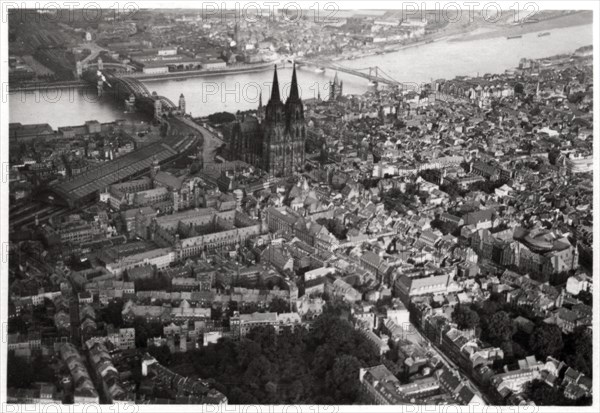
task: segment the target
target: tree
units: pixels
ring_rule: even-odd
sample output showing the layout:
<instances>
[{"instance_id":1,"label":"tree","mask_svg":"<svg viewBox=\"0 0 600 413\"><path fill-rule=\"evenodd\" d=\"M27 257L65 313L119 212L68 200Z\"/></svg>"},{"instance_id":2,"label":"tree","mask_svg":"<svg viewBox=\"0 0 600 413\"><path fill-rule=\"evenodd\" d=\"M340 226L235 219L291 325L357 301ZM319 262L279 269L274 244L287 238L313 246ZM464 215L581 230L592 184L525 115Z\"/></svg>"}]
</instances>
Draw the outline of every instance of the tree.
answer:
<instances>
[{"instance_id":1,"label":"tree","mask_svg":"<svg viewBox=\"0 0 600 413\"><path fill-rule=\"evenodd\" d=\"M526 384L524 393L527 399L532 401L539 406L588 406L592 404L592 398L588 396L581 397L575 400L570 399L564 396L564 386L559 386L558 388L550 386L540 379L536 379Z\"/></svg>"},{"instance_id":2,"label":"tree","mask_svg":"<svg viewBox=\"0 0 600 413\"><path fill-rule=\"evenodd\" d=\"M134 282L136 291L160 291L164 290L169 291L171 290L171 280L166 276L160 273L148 278L140 279L136 279Z\"/></svg>"},{"instance_id":3,"label":"tree","mask_svg":"<svg viewBox=\"0 0 600 413\"><path fill-rule=\"evenodd\" d=\"M591 306L592 306L593 302L593 298L592 293L588 291L582 290L574 297L581 301L585 304Z\"/></svg>"},{"instance_id":4,"label":"tree","mask_svg":"<svg viewBox=\"0 0 600 413\"><path fill-rule=\"evenodd\" d=\"M531 274L531 278L534 280L539 282L543 284L549 282L550 280L550 275L546 272L532 272Z\"/></svg>"},{"instance_id":5,"label":"tree","mask_svg":"<svg viewBox=\"0 0 600 413\"><path fill-rule=\"evenodd\" d=\"M261 345L253 340L244 337L240 343L240 347L238 356L238 360L240 367L245 369L249 366L250 362L261 355L262 349Z\"/></svg>"},{"instance_id":6,"label":"tree","mask_svg":"<svg viewBox=\"0 0 600 413\"><path fill-rule=\"evenodd\" d=\"M222 319L223 315L223 310L221 306L220 305L216 305L216 306L211 307L211 320L218 320Z\"/></svg>"},{"instance_id":7,"label":"tree","mask_svg":"<svg viewBox=\"0 0 600 413\"><path fill-rule=\"evenodd\" d=\"M241 341L225 338L217 343L185 354L197 374L213 382L216 388L226 394L231 403L263 403L274 404L297 403L301 404L316 403L322 404L355 403L358 393L358 372L361 366L370 366L380 363L378 355L374 354L367 340L355 330L347 318L349 310L346 304L328 304L309 330L299 327L292 329L283 329L276 335L274 328L270 326L253 328Z\"/></svg>"},{"instance_id":8,"label":"tree","mask_svg":"<svg viewBox=\"0 0 600 413\"><path fill-rule=\"evenodd\" d=\"M552 165L556 165L556 162L558 158L560 155L560 150L555 148L548 150L548 159L550 164Z\"/></svg>"},{"instance_id":9,"label":"tree","mask_svg":"<svg viewBox=\"0 0 600 413\"><path fill-rule=\"evenodd\" d=\"M279 297L275 297L269 304L269 312L285 313L290 311L290 303L286 300Z\"/></svg>"},{"instance_id":10,"label":"tree","mask_svg":"<svg viewBox=\"0 0 600 413\"><path fill-rule=\"evenodd\" d=\"M246 302L242 304L240 308L239 306L239 310L240 314L251 314L257 312L261 312L262 314L265 310L256 303L252 302Z\"/></svg>"},{"instance_id":11,"label":"tree","mask_svg":"<svg viewBox=\"0 0 600 413\"><path fill-rule=\"evenodd\" d=\"M387 308L391 308L392 306L392 297L390 296L386 296L386 297L378 299L375 305L377 312L382 314L386 314L387 312Z\"/></svg>"},{"instance_id":12,"label":"tree","mask_svg":"<svg viewBox=\"0 0 600 413\"><path fill-rule=\"evenodd\" d=\"M34 377L33 381L40 382L53 382L55 377L54 369L49 364L47 358L46 360L41 353L34 357L31 364Z\"/></svg>"},{"instance_id":13,"label":"tree","mask_svg":"<svg viewBox=\"0 0 600 413\"><path fill-rule=\"evenodd\" d=\"M328 231L334 235L338 239L342 240L346 239L347 234L348 230L343 224L340 220L335 219L331 218L318 218L317 223L326 227Z\"/></svg>"},{"instance_id":14,"label":"tree","mask_svg":"<svg viewBox=\"0 0 600 413\"><path fill-rule=\"evenodd\" d=\"M17 333L27 333L28 328L27 324L20 315L15 317L10 319L8 325L8 333L10 334Z\"/></svg>"},{"instance_id":15,"label":"tree","mask_svg":"<svg viewBox=\"0 0 600 413\"><path fill-rule=\"evenodd\" d=\"M529 399L530 399L538 405L543 405L550 406L564 404L562 395L553 388L548 385L544 382L538 379L536 379L526 385L525 390L525 394L527 394Z\"/></svg>"},{"instance_id":16,"label":"tree","mask_svg":"<svg viewBox=\"0 0 600 413\"><path fill-rule=\"evenodd\" d=\"M220 124L232 122L236 119L235 115L231 113L227 112L219 112L209 115L208 118L209 122L213 124Z\"/></svg>"},{"instance_id":17,"label":"tree","mask_svg":"<svg viewBox=\"0 0 600 413\"><path fill-rule=\"evenodd\" d=\"M195 174L200 171L202 170L202 165L201 161L195 161L191 163L190 168L190 174Z\"/></svg>"},{"instance_id":18,"label":"tree","mask_svg":"<svg viewBox=\"0 0 600 413\"><path fill-rule=\"evenodd\" d=\"M456 185L448 183L446 183L440 186L440 190L446 193L450 196L450 198L454 199L463 195L463 194Z\"/></svg>"},{"instance_id":19,"label":"tree","mask_svg":"<svg viewBox=\"0 0 600 413\"><path fill-rule=\"evenodd\" d=\"M551 274L549 278L549 281L551 285L555 286L559 286L564 284L567 282L568 278L574 275L574 270L570 270L572 271L563 271Z\"/></svg>"},{"instance_id":20,"label":"tree","mask_svg":"<svg viewBox=\"0 0 600 413\"><path fill-rule=\"evenodd\" d=\"M566 361L571 366L589 377L593 377L593 344L591 331L585 326L579 326L572 333L565 336L561 359Z\"/></svg>"},{"instance_id":21,"label":"tree","mask_svg":"<svg viewBox=\"0 0 600 413\"><path fill-rule=\"evenodd\" d=\"M7 357L7 376L6 381L7 387L24 388L28 388L34 380L33 379L34 374L33 373L32 364L27 362L24 358L15 355L14 351L9 351Z\"/></svg>"},{"instance_id":22,"label":"tree","mask_svg":"<svg viewBox=\"0 0 600 413\"><path fill-rule=\"evenodd\" d=\"M557 356L564 346L561 329L556 325L543 323L535 328L530 337L529 344L531 349L536 355L544 360L549 356Z\"/></svg>"},{"instance_id":23,"label":"tree","mask_svg":"<svg viewBox=\"0 0 600 413\"><path fill-rule=\"evenodd\" d=\"M585 96L585 92L581 91L579 91L569 95L568 98L567 98L570 103L578 104L582 101Z\"/></svg>"},{"instance_id":24,"label":"tree","mask_svg":"<svg viewBox=\"0 0 600 413\"><path fill-rule=\"evenodd\" d=\"M234 312L239 311L239 305L237 301L233 300L229 302L227 310L227 318L231 318L233 316Z\"/></svg>"},{"instance_id":25,"label":"tree","mask_svg":"<svg viewBox=\"0 0 600 413\"><path fill-rule=\"evenodd\" d=\"M147 345L147 340L150 338L157 337L161 336L163 332L163 328L161 322L148 323L143 317L139 317L134 320L135 335L136 347L140 348L145 348Z\"/></svg>"},{"instance_id":26,"label":"tree","mask_svg":"<svg viewBox=\"0 0 600 413\"><path fill-rule=\"evenodd\" d=\"M483 329L484 337L493 345L499 346L504 342L509 341L512 337L514 330L509 314L504 311L499 311L487 319Z\"/></svg>"},{"instance_id":27,"label":"tree","mask_svg":"<svg viewBox=\"0 0 600 413\"><path fill-rule=\"evenodd\" d=\"M479 315L468 307L459 304L455 308L452 314L452 320L457 324L458 328L464 330L469 329L473 329L479 325Z\"/></svg>"},{"instance_id":28,"label":"tree","mask_svg":"<svg viewBox=\"0 0 600 413\"><path fill-rule=\"evenodd\" d=\"M519 83L516 83L514 87L514 93L517 94L523 94L524 92L524 88L523 84Z\"/></svg>"},{"instance_id":29,"label":"tree","mask_svg":"<svg viewBox=\"0 0 600 413\"><path fill-rule=\"evenodd\" d=\"M432 229L437 229L439 230L445 235L453 233L457 228L457 226L451 222L447 221L443 221L438 218L437 218L429 223Z\"/></svg>"},{"instance_id":30,"label":"tree","mask_svg":"<svg viewBox=\"0 0 600 413\"><path fill-rule=\"evenodd\" d=\"M159 346L152 346L148 347L148 353L152 356L161 364L165 366L169 365L171 361L171 353L169 347L166 345Z\"/></svg>"},{"instance_id":31,"label":"tree","mask_svg":"<svg viewBox=\"0 0 600 413\"><path fill-rule=\"evenodd\" d=\"M107 306L100 311L100 317L105 323L114 325L114 327L119 328L123 327L124 323L122 318L123 300L117 299L109 302Z\"/></svg>"},{"instance_id":32,"label":"tree","mask_svg":"<svg viewBox=\"0 0 600 413\"><path fill-rule=\"evenodd\" d=\"M406 189L403 193L399 188L392 188L388 191L382 195L384 205L387 211L396 211L402 213L406 209L406 205L414 205L414 197L418 192L418 187L414 184L411 183L406 185Z\"/></svg>"},{"instance_id":33,"label":"tree","mask_svg":"<svg viewBox=\"0 0 600 413\"><path fill-rule=\"evenodd\" d=\"M326 381L326 385L330 393L334 396L337 403L342 404L351 404L355 402L359 388L359 370L361 366L360 362L356 357L344 354L336 358L332 368L327 374Z\"/></svg>"}]
</instances>

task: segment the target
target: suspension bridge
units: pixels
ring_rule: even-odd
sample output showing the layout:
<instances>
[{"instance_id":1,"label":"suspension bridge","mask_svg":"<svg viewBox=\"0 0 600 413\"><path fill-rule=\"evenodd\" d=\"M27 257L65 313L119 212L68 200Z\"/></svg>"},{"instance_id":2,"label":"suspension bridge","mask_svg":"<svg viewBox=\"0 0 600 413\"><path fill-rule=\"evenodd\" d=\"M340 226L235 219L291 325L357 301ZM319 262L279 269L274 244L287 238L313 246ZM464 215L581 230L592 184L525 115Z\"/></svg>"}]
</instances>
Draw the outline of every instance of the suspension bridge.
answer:
<instances>
[{"instance_id":1,"label":"suspension bridge","mask_svg":"<svg viewBox=\"0 0 600 413\"><path fill-rule=\"evenodd\" d=\"M349 74L355 76L364 78L376 84L386 84L395 87L402 86L402 83L398 81L388 74L382 69L377 66L364 68L349 68L334 62L325 60L310 60L298 59L294 62L300 66L313 66L319 68L329 69Z\"/></svg>"}]
</instances>

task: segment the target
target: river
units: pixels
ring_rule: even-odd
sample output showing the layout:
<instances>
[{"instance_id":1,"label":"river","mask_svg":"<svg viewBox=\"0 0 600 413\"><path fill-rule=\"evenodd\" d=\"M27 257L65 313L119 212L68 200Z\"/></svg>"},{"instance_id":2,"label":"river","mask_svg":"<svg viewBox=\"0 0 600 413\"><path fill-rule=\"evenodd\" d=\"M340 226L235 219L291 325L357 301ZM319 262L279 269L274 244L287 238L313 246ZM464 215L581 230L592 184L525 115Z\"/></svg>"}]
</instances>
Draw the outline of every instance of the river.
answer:
<instances>
[{"instance_id":1,"label":"river","mask_svg":"<svg viewBox=\"0 0 600 413\"><path fill-rule=\"evenodd\" d=\"M521 57L538 58L572 52L579 47L592 44L592 24L550 30L551 36L537 37L537 33L527 33L520 39L508 40L504 37L458 42L441 41L409 48L386 54L345 61L336 62L342 65L357 69L377 66L394 79L402 82L418 84L441 78L449 79L459 75L472 75L501 72L517 66ZM145 82L150 91L155 91L177 103L180 93L185 95L187 112L195 116L203 116L216 112L254 109L258 106L259 92L263 94L263 104L267 103L273 71L265 72L185 79L181 81L163 80ZM105 122L126 118L135 118L140 115L125 114L123 104L116 105L112 97L106 95L98 98L94 89L67 89L38 92L12 92L9 97L9 110L10 122L31 123L47 123L54 127L83 124L87 119ZM333 79L334 73L328 69L325 73L317 73L313 68L303 68L297 71L302 98L316 98L319 90L323 99L327 98L329 81ZM364 93L369 88L367 79L339 73L339 79L344 81L344 94ZM290 64L278 71L282 97L287 96L291 74Z\"/></svg>"}]
</instances>

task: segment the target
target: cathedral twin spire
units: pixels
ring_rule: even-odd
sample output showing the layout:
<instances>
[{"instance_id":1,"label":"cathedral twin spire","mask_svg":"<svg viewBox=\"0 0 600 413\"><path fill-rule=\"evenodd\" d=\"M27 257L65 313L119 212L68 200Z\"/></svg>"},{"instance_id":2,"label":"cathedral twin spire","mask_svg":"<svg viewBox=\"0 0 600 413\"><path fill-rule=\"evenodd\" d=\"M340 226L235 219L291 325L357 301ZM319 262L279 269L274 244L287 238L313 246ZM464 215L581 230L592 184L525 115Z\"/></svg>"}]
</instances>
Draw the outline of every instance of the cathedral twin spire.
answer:
<instances>
[{"instance_id":1,"label":"cathedral twin spire","mask_svg":"<svg viewBox=\"0 0 600 413\"><path fill-rule=\"evenodd\" d=\"M288 100L298 100L300 99L299 95L297 79L296 74L296 67L294 62L293 69L292 78L290 94L288 98Z\"/></svg>"},{"instance_id":2,"label":"cathedral twin spire","mask_svg":"<svg viewBox=\"0 0 600 413\"><path fill-rule=\"evenodd\" d=\"M268 121L281 122L285 121L287 126L289 127L289 121L303 119L303 111L302 102L300 98L296 72L296 68L294 63L290 93L285 105L281 100L277 70L277 66L275 64L274 71L271 95L266 107L266 118Z\"/></svg>"},{"instance_id":3,"label":"cathedral twin spire","mask_svg":"<svg viewBox=\"0 0 600 413\"><path fill-rule=\"evenodd\" d=\"M292 79L290 93L288 99L296 100L300 100L296 71L296 67L294 62L293 68ZM270 101L275 101L273 102L281 101L280 95L278 78L277 69L277 65L275 65L274 68L273 82L271 96Z\"/></svg>"},{"instance_id":4,"label":"cathedral twin spire","mask_svg":"<svg viewBox=\"0 0 600 413\"><path fill-rule=\"evenodd\" d=\"M275 65L274 68L274 72L272 90L270 101L274 101L275 102L280 101L279 87L277 71L277 65Z\"/></svg>"}]
</instances>

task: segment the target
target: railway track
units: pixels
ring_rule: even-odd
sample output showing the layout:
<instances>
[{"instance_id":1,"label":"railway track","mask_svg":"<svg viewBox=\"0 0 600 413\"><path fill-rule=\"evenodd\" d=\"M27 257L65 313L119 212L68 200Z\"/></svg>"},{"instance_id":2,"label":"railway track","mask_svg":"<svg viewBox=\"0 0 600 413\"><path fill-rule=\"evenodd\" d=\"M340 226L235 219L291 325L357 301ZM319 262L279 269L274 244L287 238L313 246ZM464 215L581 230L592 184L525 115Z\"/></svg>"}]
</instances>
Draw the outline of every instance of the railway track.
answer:
<instances>
[{"instance_id":1,"label":"railway track","mask_svg":"<svg viewBox=\"0 0 600 413\"><path fill-rule=\"evenodd\" d=\"M46 221L50 218L59 215L68 211L67 207L55 206L47 206L40 209L34 209L17 218L9 218L9 225L10 229L17 229L22 228L34 222L37 215L37 218L40 223Z\"/></svg>"}]
</instances>

